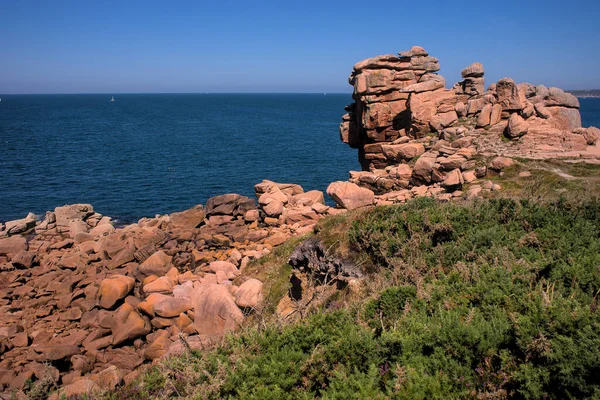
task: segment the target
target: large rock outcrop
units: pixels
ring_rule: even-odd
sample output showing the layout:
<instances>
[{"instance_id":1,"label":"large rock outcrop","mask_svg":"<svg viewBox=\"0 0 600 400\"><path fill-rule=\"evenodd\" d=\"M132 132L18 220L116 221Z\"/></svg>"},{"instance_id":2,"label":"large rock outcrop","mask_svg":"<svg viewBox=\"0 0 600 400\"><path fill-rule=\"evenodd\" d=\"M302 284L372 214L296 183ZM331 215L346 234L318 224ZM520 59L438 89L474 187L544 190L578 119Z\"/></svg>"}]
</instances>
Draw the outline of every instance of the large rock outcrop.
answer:
<instances>
[{"instance_id":1,"label":"large rock outcrop","mask_svg":"<svg viewBox=\"0 0 600 400\"><path fill-rule=\"evenodd\" d=\"M340 126L340 134L342 141L359 150L359 160L364 170L380 169L404 161L408 161L418 155L397 153L392 146L414 144L429 135L444 138L455 135L456 130L462 128L471 133L483 130L503 133L510 139L519 140L515 149L524 155L542 157L551 155L546 153L561 153L586 152L586 146L595 144L596 136L581 128L578 99L560 89L524 83L516 84L511 78L503 78L485 90L484 69L483 64L476 62L462 70L463 80L457 83L450 89L445 89L445 79L437 73L440 69L438 59L431 57L422 47L413 47L410 51L380 56L361 61L354 66L349 82L354 87L353 96L355 102L347 107Z\"/></svg>"},{"instance_id":2,"label":"large rock outcrop","mask_svg":"<svg viewBox=\"0 0 600 400\"><path fill-rule=\"evenodd\" d=\"M437 73L440 69L439 62L419 46L408 51L366 59L354 65L349 81L353 88L354 103L346 107L347 112L342 118L340 133L341 140L357 150L363 171L351 171L349 181L375 193L375 204L387 204L405 201L416 196L431 196L447 200L456 197L469 197L471 193L497 188L490 183L483 182L483 186L466 193L462 193L462 185L484 177L487 169L486 160L495 155L529 158L600 158L599 129L592 127L582 129L578 99L560 89L525 83L518 84L509 78L504 78L485 89L484 68L478 61L461 70L462 80L449 89L445 89L445 79ZM333 197L340 206L347 207L341 199Z\"/></svg>"}]
</instances>

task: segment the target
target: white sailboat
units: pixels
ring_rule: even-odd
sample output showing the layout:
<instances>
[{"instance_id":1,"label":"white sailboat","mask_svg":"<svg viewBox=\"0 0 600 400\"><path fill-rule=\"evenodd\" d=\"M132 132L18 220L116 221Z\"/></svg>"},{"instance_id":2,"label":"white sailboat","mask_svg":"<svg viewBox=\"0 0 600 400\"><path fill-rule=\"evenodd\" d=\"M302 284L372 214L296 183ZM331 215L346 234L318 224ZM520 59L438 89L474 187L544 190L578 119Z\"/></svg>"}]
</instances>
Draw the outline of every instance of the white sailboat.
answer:
<instances>
[{"instance_id":1,"label":"white sailboat","mask_svg":"<svg viewBox=\"0 0 600 400\"><path fill-rule=\"evenodd\" d=\"M112 96L110 101L113 102L115 101L114 96Z\"/></svg>"}]
</instances>

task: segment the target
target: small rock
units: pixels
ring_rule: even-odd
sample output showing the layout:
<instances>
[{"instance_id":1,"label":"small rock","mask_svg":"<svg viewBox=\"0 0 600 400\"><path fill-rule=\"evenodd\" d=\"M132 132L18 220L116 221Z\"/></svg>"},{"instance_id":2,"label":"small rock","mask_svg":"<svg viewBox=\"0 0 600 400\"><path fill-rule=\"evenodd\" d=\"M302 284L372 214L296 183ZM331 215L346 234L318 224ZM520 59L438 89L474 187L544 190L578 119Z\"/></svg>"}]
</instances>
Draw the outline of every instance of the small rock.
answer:
<instances>
[{"instance_id":1,"label":"small rock","mask_svg":"<svg viewBox=\"0 0 600 400\"><path fill-rule=\"evenodd\" d=\"M493 158L488 165L489 168L493 170L500 171L501 171L513 165L515 161L510 158L499 156L494 158Z\"/></svg>"},{"instance_id":2,"label":"small rock","mask_svg":"<svg viewBox=\"0 0 600 400\"><path fill-rule=\"evenodd\" d=\"M151 328L149 321L145 319L129 304L125 303L115 312L111 322L111 327L113 339L113 345L118 345L124 342L133 340L150 332Z\"/></svg>"},{"instance_id":3,"label":"small rock","mask_svg":"<svg viewBox=\"0 0 600 400\"><path fill-rule=\"evenodd\" d=\"M368 189L360 187L354 183L337 181L330 184L327 189L327 194L341 207L350 210L374 204L374 192Z\"/></svg>"},{"instance_id":4,"label":"small rock","mask_svg":"<svg viewBox=\"0 0 600 400\"><path fill-rule=\"evenodd\" d=\"M455 169L449 173L441 184L443 187L448 188L452 188L463 184L464 182L460 169Z\"/></svg>"},{"instance_id":5,"label":"small rock","mask_svg":"<svg viewBox=\"0 0 600 400\"><path fill-rule=\"evenodd\" d=\"M262 301L263 297L262 292L263 283L256 279L249 279L241 285L235 295L235 301L238 306L244 308L257 308Z\"/></svg>"},{"instance_id":6,"label":"small rock","mask_svg":"<svg viewBox=\"0 0 600 400\"><path fill-rule=\"evenodd\" d=\"M146 259L143 263L138 266L138 271L144 276L148 276L152 275L163 276L169 271L172 266L172 257L168 255L162 250L156 252Z\"/></svg>"},{"instance_id":7,"label":"small rock","mask_svg":"<svg viewBox=\"0 0 600 400\"><path fill-rule=\"evenodd\" d=\"M235 265L229 262L225 261L214 261L209 264L209 267L211 271L215 273L219 271L220 271L224 272L227 276L228 273L232 273L236 276L240 274L240 272Z\"/></svg>"},{"instance_id":8,"label":"small rock","mask_svg":"<svg viewBox=\"0 0 600 400\"><path fill-rule=\"evenodd\" d=\"M116 276L116 277L105 279L101 282L99 292L99 302L100 306L106 309L112 308L118 301L126 297L133 288L135 283L133 278L125 276Z\"/></svg>"},{"instance_id":9,"label":"small rock","mask_svg":"<svg viewBox=\"0 0 600 400\"><path fill-rule=\"evenodd\" d=\"M236 329L243 320L244 317L226 286L215 284L203 284L198 287L196 294L196 299L194 305L195 314L194 323L196 329L200 335L215 336L221 336L227 332Z\"/></svg>"},{"instance_id":10,"label":"small rock","mask_svg":"<svg viewBox=\"0 0 600 400\"><path fill-rule=\"evenodd\" d=\"M176 317L192 308L192 304L188 298L165 297L158 301L154 305L154 311L158 316L166 318L171 318Z\"/></svg>"},{"instance_id":11,"label":"small rock","mask_svg":"<svg viewBox=\"0 0 600 400\"><path fill-rule=\"evenodd\" d=\"M478 62L476 62L461 70L461 74L463 78L472 77L482 77L484 74L484 68L482 64Z\"/></svg>"},{"instance_id":12,"label":"small rock","mask_svg":"<svg viewBox=\"0 0 600 400\"><path fill-rule=\"evenodd\" d=\"M26 238L22 236L13 236L6 238L0 238L0 255L16 255L28 249Z\"/></svg>"}]
</instances>

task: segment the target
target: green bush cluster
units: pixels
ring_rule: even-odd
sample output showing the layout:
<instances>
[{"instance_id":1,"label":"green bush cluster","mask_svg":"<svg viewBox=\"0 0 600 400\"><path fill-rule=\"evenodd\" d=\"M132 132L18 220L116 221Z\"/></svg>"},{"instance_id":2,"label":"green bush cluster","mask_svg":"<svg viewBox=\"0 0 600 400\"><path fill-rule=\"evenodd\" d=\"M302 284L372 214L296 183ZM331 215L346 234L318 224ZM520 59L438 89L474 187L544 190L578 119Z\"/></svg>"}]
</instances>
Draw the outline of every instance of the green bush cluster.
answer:
<instances>
[{"instance_id":1,"label":"green bush cluster","mask_svg":"<svg viewBox=\"0 0 600 400\"><path fill-rule=\"evenodd\" d=\"M292 325L272 325L230 336L216 349L174 360L146 375L146 381L123 397L162 397L180 395L204 398L285 399L396 399L469 398L490 399L513 398L600 398L600 316L597 311L597 297L600 286L600 201L576 205L561 201L550 204L502 199L462 204L440 204L426 198L401 206L377 208L358 216L347 233L352 249L377 272L367 279L381 279L384 289L372 299L336 311L321 310Z\"/></svg>"},{"instance_id":2,"label":"green bush cluster","mask_svg":"<svg viewBox=\"0 0 600 400\"><path fill-rule=\"evenodd\" d=\"M462 205L440 205L426 199L413 202L406 206L375 209L354 222L349 235L359 250L366 253L374 264L393 270L413 270L411 274L405 274L403 285L412 284L420 294L410 306L410 312L404 314L400 323L392 327L382 327L381 341L397 349L390 357L398 364L414 372L408 374L405 389L410 388L410 398L438 387L442 393L473 397L573 398L600 396L600 319L595 309L600 280L600 203L596 201L576 206L560 201L551 204L501 199ZM378 319L384 321L390 317L398 321L398 309L386 305ZM384 292L376 302L388 297L391 288ZM376 318L371 318L371 324L377 324Z\"/></svg>"}]
</instances>

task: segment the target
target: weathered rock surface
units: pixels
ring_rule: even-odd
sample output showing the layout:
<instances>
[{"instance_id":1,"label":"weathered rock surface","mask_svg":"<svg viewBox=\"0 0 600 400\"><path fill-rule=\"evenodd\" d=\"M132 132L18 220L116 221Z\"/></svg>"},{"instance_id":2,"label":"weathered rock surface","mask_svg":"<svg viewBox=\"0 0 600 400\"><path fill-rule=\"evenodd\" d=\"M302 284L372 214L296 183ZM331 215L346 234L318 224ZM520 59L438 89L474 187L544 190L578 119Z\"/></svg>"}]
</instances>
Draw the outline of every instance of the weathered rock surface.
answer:
<instances>
[{"instance_id":1,"label":"weathered rock surface","mask_svg":"<svg viewBox=\"0 0 600 400\"><path fill-rule=\"evenodd\" d=\"M374 193L370 190L359 186L350 182L332 182L327 189L328 194L340 207L350 210L374 204Z\"/></svg>"},{"instance_id":2,"label":"weathered rock surface","mask_svg":"<svg viewBox=\"0 0 600 400\"><path fill-rule=\"evenodd\" d=\"M26 380L50 379L61 387L61 393L79 395L113 389L142 364L176 352L180 334L187 335L187 342L199 348L211 337L219 336L238 327L244 320L244 313L251 313L260 308L263 297L261 281L242 274L248 263L265 255L292 236L310 231L320 218L338 211L325 205L323 193L315 190L306 192L298 185L263 181L255 186L258 202L245 196L229 194L209 199L206 206L198 205L191 209L153 218L142 218L138 223L116 228L110 219L95 212L91 205L81 204L63 206L47 213L42 221L32 216L2 225L0 241L0 371L7 371L0 390L22 389ZM271 201L277 201L282 208L278 213L269 212ZM244 282L238 287L234 281Z\"/></svg>"},{"instance_id":3,"label":"weathered rock surface","mask_svg":"<svg viewBox=\"0 0 600 400\"><path fill-rule=\"evenodd\" d=\"M263 284L261 281L252 278L243 283L238 289L235 295L235 301L238 306L242 308L247 308L247 307L255 309L262 303L263 297L262 290Z\"/></svg>"},{"instance_id":4,"label":"weathered rock surface","mask_svg":"<svg viewBox=\"0 0 600 400\"><path fill-rule=\"evenodd\" d=\"M119 276L116 277L105 279L100 283L99 294L99 303L102 308L108 309L112 307L120 300L125 298L133 288L135 284L135 280L133 278L126 276Z\"/></svg>"},{"instance_id":5,"label":"weathered rock surface","mask_svg":"<svg viewBox=\"0 0 600 400\"><path fill-rule=\"evenodd\" d=\"M195 302L194 306L195 312L194 324L199 334L211 336L219 336L229 331L234 330L240 325L243 320L244 316L236 304L233 297L229 291L225 286L216 284L207 284L200 286L195 294Z\"/></svg>"},{"instance_id":6,"label":"weathered rock surface","mask_svg":"<svg viewBox=\"0 0 600 400\"><path fill-rule=\"evenodd\" d=\"M484 69L482 63L474 63L461 70L462 80L449 89L445 89L445 80L438 73L440 64L422 48L415 47L396 56L390 54L363 60L355 65L349 79L354 89L353 95L354 103L348 106L340 124L340 139L357 150L363 171L351 171L349 182L374 192L374 204L389 204L406 201L416 196L432 196L445 201L457 198L471 197L491 189L479 182L488 173L487 164L495 155L528 158L578 158L584 160L596 160L600 158L598 139L600 131L595 127L582 128L578 99L560 89L525 83L518 84L509 78L502 78L485 90ZM464 183L479 186L481 190L468 190L464 193L459 189ZM502 171L493 162L489 171ZM339 197L333 200L345 208ZM335 187L345 187L338 182Z\"/></svg>"},{"instance_id":7,"label":"weathered rock surface","mask_svg":"<svg viewBox=\"0 0 600 400\"><path fill-rule=\"evenodd\" d=\"M198 205L190 209L181 212L171 213L170 218L171 225L175 228L185 228L190 229L198 227L203 221L205 216L204 209L202 205Z\"/></svg>"}]
</instances>

